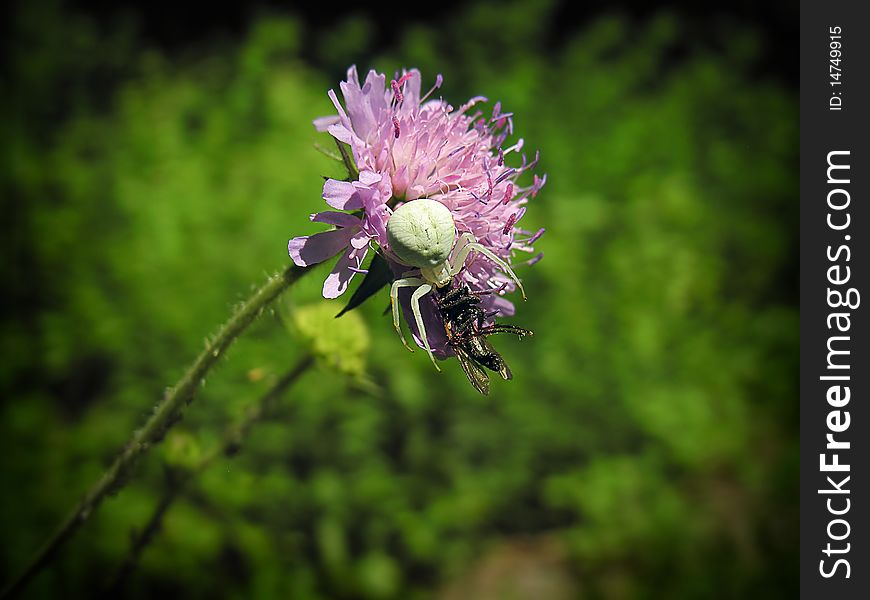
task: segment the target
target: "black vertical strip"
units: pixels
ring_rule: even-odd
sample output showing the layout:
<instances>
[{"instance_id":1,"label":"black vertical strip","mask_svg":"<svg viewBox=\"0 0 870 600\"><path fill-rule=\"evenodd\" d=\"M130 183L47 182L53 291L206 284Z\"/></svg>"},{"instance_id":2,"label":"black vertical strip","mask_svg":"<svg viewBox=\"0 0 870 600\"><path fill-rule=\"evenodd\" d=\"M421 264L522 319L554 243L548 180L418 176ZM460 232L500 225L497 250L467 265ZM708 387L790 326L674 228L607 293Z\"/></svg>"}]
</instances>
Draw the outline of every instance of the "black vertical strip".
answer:
<instances>
[{"instance_id":1,"label":"black vertical strip","mask_svg":"<svg viewBox=\"0 0 870 600\"><path fill-rule=\"evenodd\" d=\"M801 2L800 96L801 142L801 251L801 397L801 499L801 596L807 598L870 599L870 531L868 527L870 436L869 384L870 372L868 313L870 302L868 238L870 234L870 170L867 116L870 106L867 81L870 76L870 23L865 2L817 1Z\"/></svg>"}]
</instances>

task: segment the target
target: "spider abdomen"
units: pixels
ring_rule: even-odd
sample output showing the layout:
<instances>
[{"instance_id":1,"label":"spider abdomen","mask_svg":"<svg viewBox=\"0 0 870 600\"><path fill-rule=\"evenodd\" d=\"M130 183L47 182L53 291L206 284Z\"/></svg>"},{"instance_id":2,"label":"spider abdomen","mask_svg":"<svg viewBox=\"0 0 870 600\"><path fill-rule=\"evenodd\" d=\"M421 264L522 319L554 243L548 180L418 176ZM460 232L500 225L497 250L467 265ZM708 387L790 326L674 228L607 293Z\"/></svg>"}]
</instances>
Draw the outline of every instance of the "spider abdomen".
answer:
<instances>
[{"instance_id":1,"label":"spider abdomen","mask_svg":"<svg viewBox=\"0 0 870 600\"><path fill-rule=\"evenodd\" d=\"M400 260L409 265L420 268L437 266L442 264L448 259L455 240L455 224L449 209L438 201L427 199L417 199L404 204L394 211L386 226L388 240L392 251Z\"/></svg>"}]
</instances>

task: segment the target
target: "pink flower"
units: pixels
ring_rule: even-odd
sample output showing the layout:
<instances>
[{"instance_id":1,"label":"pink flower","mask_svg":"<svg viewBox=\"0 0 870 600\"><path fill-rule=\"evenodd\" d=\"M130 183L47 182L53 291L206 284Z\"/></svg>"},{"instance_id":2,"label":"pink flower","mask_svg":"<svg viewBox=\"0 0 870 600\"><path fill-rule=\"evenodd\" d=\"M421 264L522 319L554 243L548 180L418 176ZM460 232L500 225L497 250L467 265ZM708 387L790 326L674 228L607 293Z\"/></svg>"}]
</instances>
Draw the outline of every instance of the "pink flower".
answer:
<instances>
[{"instance_id":1,"label":"pink flower","mask_svg":"<svg viewBox=\"0 0 870 600\"><path fill-rule=\"evenodd\" d=\"M487 99L477 96L456 109L440 98L428 99L443 82L439 74L432 89L422 97L420 71L410 70L388 83L385 76L370 70L361 86L355 66L349 69L347 81L340 83L344 107L332 89L329 93L338 115L316 119L315 126L349 147L359 176L357 181L328 180L324 185L323 199L334 209L360 211L361 216L345 215L350 221L327 220L316 215L314 219L336 225L340 229L290 241L290 253L297 265L310 264L328 258L328 252L348 248L325 283L324 296L331 298L343 293L352 277L358 273L369 243L376 243L401 272L401 261L391 252L384 230L392 210L402 203L426 197L449 207L459 233L471 232L479 242L509 263L514 252L533 253L533 244L544 231L531 232L518 227L528 205L547 180L536 175L526 188L517 183L521 175L537 166L538 156L529 162L523 154L517 166L508 166L514 154L522 153L523 139L504 148L505 139L513 132L512 113L503 112L498 102L488 116L475 108ZM474 290L497 290L483 297L488 309L507 316L514 314L513 304L501 296L516 286L494 263L475 253L457 277ZM537 262L540 254L526 262Z\"/></svg>"}]
</instances>

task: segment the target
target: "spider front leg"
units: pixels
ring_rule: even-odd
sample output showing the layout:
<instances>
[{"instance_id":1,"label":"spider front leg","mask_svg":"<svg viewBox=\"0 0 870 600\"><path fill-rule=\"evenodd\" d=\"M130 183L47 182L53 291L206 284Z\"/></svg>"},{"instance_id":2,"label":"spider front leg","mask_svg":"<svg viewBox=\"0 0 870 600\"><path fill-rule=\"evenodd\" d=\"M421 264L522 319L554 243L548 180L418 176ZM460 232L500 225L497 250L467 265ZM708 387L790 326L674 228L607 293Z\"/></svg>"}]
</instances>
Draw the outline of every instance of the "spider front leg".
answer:
<instances>
[{"instance_id":1,"label":"spider front leg","mask_svg":"<svg viewBox=\"0 0 870 600\"><path fill-rule=\"evenodd\" d=\"M522 283L508 264L489 249L479 243L471 233L463 233L456 242L457 253L453 264L449 266L449 272L452 277L458 275L464 266L469 254L473 251L479 252L497 265L502 270L507 273L520 289L523 299L527 299Z\"/></svg>"},{"instance_id":2,"label":"spider front leg","mask_svg":"<svg viewBox=\"0 0 870 600\"><path fill-rule=\"evenodd\" d=\"M416 323L418 329L418 333L429 356L437 371L441 371L432 351L429 344L419 303L421 298L428 293L432 291L432 285L425 283L414 292L411 298L411 307Z\"/></svg>"},{"instance_id":3,"label":"spider front leg","mask_svg":"<svg viewBox=\"0 0 870 600\"><path fill-rule=\"evenodd\" d=\"M392 283L390 294L390 301L392 310L393 322L394 327L398 334L403 344L409 351L413 352L413 348L410 347L403 335L400 324L398 293L399 289L405 287L417 287L427 285L424 279L416 277L399 278Z\"/></svg>"}]
</instances>

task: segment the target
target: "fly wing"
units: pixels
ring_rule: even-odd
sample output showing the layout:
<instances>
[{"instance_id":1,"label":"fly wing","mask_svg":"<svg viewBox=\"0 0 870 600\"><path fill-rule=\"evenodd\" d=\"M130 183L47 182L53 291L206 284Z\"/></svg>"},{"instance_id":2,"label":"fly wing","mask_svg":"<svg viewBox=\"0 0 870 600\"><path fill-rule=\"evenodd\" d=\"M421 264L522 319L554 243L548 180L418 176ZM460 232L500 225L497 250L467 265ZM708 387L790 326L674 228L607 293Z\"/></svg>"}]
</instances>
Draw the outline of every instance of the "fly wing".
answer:
<instances>
[{"instance_id":1,"label":"fly wing","mask_svg":"<svg viewBox=\"0 0 870 600\"><path fill-rule=\"evenodd\" d=\"M508 380L512 378L512 374L507 364L499 353L494 348L482 334L468 340L465 346L476 363L498 373L503 379Z\"/></svg>"},{"instance_id":2,"label":"fly wing","mask_svg":"<svg viewBox=\"0 0 870 600\"><path fill-rule=\"evenodd\" d=\"M486 371L464 350L462 346L453 347L457 357L468 379L475 389L484 395L488 395L490 387L489 377Z\"/></svg>"}]
</instances>

